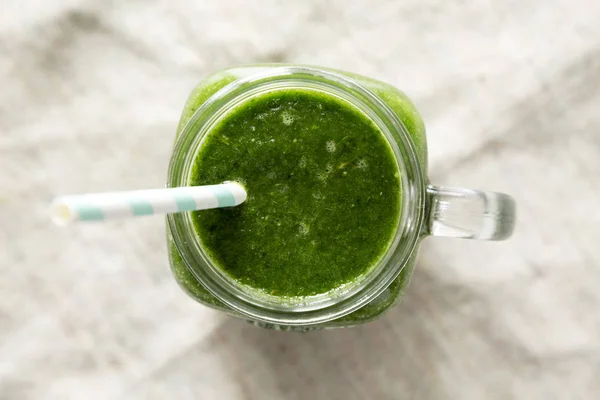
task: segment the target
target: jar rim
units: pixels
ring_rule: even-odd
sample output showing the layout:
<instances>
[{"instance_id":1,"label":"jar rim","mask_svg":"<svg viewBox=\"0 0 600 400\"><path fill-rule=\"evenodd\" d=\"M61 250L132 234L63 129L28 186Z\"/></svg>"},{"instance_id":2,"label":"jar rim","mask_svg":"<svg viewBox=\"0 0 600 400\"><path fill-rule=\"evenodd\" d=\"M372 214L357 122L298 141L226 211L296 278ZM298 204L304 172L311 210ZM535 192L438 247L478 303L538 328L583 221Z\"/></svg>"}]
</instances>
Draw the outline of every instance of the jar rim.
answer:
<instances>
[{"instance_id":1,"label":"jar rim","mask_svg":"<svg viewBox=\"0 0 600 400\"><path fill-rule=\"evenodd\" d=\"M398 223L394 237L389 247L376 266L371 268L365 276L348 287L319 295L300 298L289 298L261 296L227 276L210 258L204 250L194 229L189 212L168 215L167 222L176 246L185 264L197 280L214 296L241 314L262 322L290 325L312 325L326 322L348 314L367 304L387 288L399 274L411 256L418 241L424 217L425 184L414 146L406 129L399 117L374 93L353 79L337 73L310 67L286 67L275 67L240 78L226 85L214 94L196 110L181 132L174 149L169 167L167 187L186 186L189 182L191 167L203 140L221 118L247 100L262 93L285 89L311 89L338 96L364 113L379 129L392 149L400 174L402 193Z\"/></svg>"}]
</instances>

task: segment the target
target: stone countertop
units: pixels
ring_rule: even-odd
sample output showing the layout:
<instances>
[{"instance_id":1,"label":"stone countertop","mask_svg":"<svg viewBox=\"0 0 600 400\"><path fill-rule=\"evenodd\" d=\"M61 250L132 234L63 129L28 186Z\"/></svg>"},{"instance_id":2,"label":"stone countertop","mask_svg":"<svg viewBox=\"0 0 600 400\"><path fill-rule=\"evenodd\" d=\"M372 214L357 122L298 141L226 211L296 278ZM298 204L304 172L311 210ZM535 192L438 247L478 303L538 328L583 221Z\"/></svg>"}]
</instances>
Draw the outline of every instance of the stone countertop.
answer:
<instances>
[{"instance_id":1,"label":"stone countertop","mask_svg":"<svg viewBox=\"0 0 600 400\"><path fill-rule=\"evenodd\" d=\"M313 399L595 399L600 397L600 206L600 2L583 0L461 1L239 1L122 2L110 1L25 2L4 0L0 21L0 399ZM300 334L263 331L195 304L177 287L168 269L162 217L55 228L47 219L47 205L54 195L163 186L176 123L188 92L204 75L230 65L273 61L307 63L346 69L390 82L409 94L422 112L428 128L431 182L512 193L520 205L518 227L511 241L492 243L430 238L423 244L416 272L403 302L378 321L353 329Z\"/></svg>"}]
</instances>

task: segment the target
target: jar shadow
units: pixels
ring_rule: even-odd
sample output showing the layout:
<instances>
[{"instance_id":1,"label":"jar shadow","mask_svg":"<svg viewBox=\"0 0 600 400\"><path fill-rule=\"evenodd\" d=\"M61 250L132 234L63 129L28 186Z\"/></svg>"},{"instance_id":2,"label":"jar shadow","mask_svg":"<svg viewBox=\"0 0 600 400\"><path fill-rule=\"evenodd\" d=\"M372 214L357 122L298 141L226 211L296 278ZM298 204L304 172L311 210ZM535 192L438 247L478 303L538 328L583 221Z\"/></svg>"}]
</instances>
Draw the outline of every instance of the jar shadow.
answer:
<instances>
[{"instance_id":1,"label":"jar shadow","mask_svg":"<svg viewBox=\"0 0 600 400\"><path fill-rule=\"evenodd\" d=\"M354 328L302 333L280 332L261 329L239 320L227 319L207 338L208 344L248 398L277 398L294 399L317 398L343 399L366 398L442 398L446 396L442 371L446 368L452 368L453 362L449 359L447 345L440 338L444 339L445 314L453 314L464 303L479 300L477 295L465 287L445 284L428 271L426 265L416 267L412 282L402 301L379 320Z\"/></svg>"}]
</instances>

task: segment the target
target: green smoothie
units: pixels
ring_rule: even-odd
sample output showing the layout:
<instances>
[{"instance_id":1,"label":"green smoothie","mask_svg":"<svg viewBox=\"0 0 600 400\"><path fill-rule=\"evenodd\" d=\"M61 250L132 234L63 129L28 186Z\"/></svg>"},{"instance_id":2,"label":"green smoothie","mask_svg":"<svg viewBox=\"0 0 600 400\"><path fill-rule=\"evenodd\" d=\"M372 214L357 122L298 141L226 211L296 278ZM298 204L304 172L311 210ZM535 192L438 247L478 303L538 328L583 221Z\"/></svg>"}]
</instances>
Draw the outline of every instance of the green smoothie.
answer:
<instances>
[{"instance_id":1,"label":"green smoothie","mask_svg":"<svg viewBox=\"0 0 600 400\"><path fill-rule=\"evenodd\" d=\"M228 180L235 180L244 184L249 196L245 203L236 207L195 212L193 218L197 233L205 250L216 264L231 277L246 285L273 295L290 297L315 295L327 292L352 282L371 269L385 254L393 237L398 223L401 197L401 188L397 165L392 150L381 132L365 115L346 102L314 91L302 90L281 90L253 98L228 114L206 137L196 157L191 180L192 185L216 184Z\"/></svg>"},{"instance_id":2,"label":"green smoothie","mask_svg":"<svg viewBox=\"0 0 600 400\"><path fill-rule=\"evenodd\" d=\"M190 179L193 185L213 184L232 179L244 184L249 196L243 204L233 208L202 211L192 214L193 226L205 251L214 264L233 280L267 294L284 298L309 296L333 291L358 279L376 265L388 248L397 226L402 197L398 168L390 146L376 126L356 108L345 101L305 89L285 89L263 94L241 104L228 113L208 133L195 157ZM411 137L423 172L426 172L427 155L423 122L411 101L396 88L378 81L347 73L343 73L369 89L399 116ZM270 64L232 68L208 77L191 93L183 112L178 131L179 135L196 110L218 90L240 78L275 67ZM349 315L327 323L322 327L347 326L369 321L391 307L399 299L414 267L416 251L398 277L378 298ZM168 230L171 266L176 280L187 293L198 301L236 316L240 316L206 290L198 281L183 260Z\"/></svg>"}]
</instances>

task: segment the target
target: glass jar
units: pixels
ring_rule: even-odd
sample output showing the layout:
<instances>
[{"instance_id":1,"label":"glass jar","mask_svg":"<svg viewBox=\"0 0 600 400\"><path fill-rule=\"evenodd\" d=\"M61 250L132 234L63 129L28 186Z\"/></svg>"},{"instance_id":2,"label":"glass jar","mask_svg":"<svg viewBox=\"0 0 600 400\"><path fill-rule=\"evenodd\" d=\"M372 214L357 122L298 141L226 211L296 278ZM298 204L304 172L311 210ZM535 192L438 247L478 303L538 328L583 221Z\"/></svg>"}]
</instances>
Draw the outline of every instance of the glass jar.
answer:
<instances>
[{"instance_id":1,"label":"glass jar","mask_svg":"<svg viewBox=\"0 0 600 400\"><path fill-rule=\"evenodd\" d=\"M327 328L352 326L372 320L393 306L401 297L414 269L419 241L428 235L497 239L505 238L511 233L514 220L514 203L510 197L502 194L433 187L426 182L427 154L424 123L412 102L399 90L387 84L357 75L320 68L290 65L257 65L231 68L212 75L200 83L190 95L183 112L170 165L167 187L189 186L191 167L203 138L222 117L239 105L256 95L284 89L308 89L339 98L355 107L376 124L392 148L398 168L403 194L399 223L392 243L382 260L358 281L334 295L330 293L291 303L257 296L232 282L215 265L204 251L192 225L190 213L171 214L167 218L167 238L171 268L178 283L195 301L259 325L275 329L304 331Z\"/></svg>"}]
</instances>

